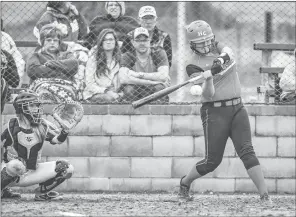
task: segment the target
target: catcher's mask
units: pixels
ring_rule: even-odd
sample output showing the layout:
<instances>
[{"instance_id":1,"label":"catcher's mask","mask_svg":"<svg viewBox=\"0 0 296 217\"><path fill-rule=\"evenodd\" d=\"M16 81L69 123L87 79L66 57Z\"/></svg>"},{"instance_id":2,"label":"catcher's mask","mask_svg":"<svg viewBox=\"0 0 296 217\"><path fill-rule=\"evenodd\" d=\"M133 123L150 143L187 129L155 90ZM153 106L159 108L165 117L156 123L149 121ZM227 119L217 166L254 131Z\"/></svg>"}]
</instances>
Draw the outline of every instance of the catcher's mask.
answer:
<instances>
[{"instance_id":1,"label":"catcher's mask","mask_svg":"<svg viewBox=\"0 0 296 217\"><path fill-rule=\"evenodd\" d=\"M15 99L13 103L13 105L16 111L16 114L22 114L29 120L31 124L39 124L41 121L41 117L43 113L43 108L38 95L34 92L30 90L26 90L21 92L20 93Z\"/></svg>"},{"instance_id":2,"label":"catcher's mask","mask_svg":"<svg viewBox=\"0 0 296 217\"><path fill-rule=\"evenodd\" d=\"M214 35L210 26L208 23L202 20L198 20L193 22L186 26L185 26L187 33L188 38L190 43L190 47L195 53L200 55L204 55L212 51L215 43L215 35Z\"/></svg>"}]
</instances>

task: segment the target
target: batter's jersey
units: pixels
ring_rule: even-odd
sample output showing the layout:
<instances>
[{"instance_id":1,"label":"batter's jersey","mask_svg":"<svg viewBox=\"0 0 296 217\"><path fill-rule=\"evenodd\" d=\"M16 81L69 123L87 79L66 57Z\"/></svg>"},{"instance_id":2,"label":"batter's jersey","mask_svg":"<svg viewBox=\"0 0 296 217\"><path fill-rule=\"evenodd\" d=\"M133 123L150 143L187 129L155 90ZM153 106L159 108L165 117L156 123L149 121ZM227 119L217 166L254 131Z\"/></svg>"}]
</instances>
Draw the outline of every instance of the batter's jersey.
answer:
<instances>
[{"instance_id":1,"label":"batter's jersey","mask_svg":"<svg viewBox=\"0 0 296 217\"><path fill-rule=\"evenodd\" d=\"M218 74L213 77L213 81L215 89L215 92L212 98L205 98L202 93L201 97L201 102L210 102L236 98L241 96L241 90L239 78L236 69L236 65L234 61L232 67L228 70L227 70L223 74ZM193 53L192 58L190 58L189 63L187 60L186 65L190 64L194 64L201 67L202 68L208 68L212 66L213 62L213 60L217 58L220 54L224 46L220 45L217 41L216 46L214 50L208 54L204 56ZM230 60L233 61L235 60Z\"/></svg>"},{"instance_id":2,"label":"batter's jersey","mask_svg":"<svg viewBox=\"0 0 296 217\"><path fill-rule=\"evenodd\" d=\"M1 136L1 140L4 144L4 162L6 163L15 158L19 157L26 161L27 169L34 170L36 169L37 160L41 160L41 153L44 141L45 140L50 141L54 138L56 134L50 129L48 124L44 122L41 124L44 126L44 130L45 136L42 140L33 129L25 129L20 127L19 123L18 118L13 118L9 120L6 129L5 127Z\"/></svg>"}]
</instances>

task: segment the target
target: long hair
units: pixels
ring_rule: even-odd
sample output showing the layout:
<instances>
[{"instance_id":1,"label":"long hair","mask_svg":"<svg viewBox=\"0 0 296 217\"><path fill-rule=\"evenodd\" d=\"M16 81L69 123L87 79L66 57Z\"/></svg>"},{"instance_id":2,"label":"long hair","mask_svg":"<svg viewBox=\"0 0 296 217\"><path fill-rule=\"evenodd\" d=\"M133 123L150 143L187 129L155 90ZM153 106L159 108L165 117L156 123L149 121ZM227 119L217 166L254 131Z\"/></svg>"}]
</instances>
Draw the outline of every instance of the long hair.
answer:
<instances>
[{"instance_id":1,"label":"long hair","mask_svg":"<svg viewBox=\"0 0 296 217\"><path fill-rule=\"evenodd\" d=\"M46 130L47 132L46 125L44 125L41 121L41 123L37 125L33 125L31 124L30 126L32 129L34 133L36 133L38 138L40 142L44 142L46 135ZM20 121L21 121L26 123L28 121L29 122L27 118L23 115L25 114L20 113L18 114L16 114L16 115Z\"/></svg>"},{"instance_id":2,"label":"long hair","mask_svg":"<svg viewBox=\"0 0 296 217\"><path fill-rule=\"evenodd\" d=\"M101 75L101 74L105 73L106 69L109 73L110 71L110 70L107 65L107 60L105 52L103 48L103 41L106 35L110 33L114 36L115 40L115 46L112 56L115 60L117 64L120 60L121 54L118 42L118 39L116 34L114 30L112 29L103 29L100 33L97 40L97 49L96 54L97 68L96 72L97 76Z\"/></svg>"}]
</instances>

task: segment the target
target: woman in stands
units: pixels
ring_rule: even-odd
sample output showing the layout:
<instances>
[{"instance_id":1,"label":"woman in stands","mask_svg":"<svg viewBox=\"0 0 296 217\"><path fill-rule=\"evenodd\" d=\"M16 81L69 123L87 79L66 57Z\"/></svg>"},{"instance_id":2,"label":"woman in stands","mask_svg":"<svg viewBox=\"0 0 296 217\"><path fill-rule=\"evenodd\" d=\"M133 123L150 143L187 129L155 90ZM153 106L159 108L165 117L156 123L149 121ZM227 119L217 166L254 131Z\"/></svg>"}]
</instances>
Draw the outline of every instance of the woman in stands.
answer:
<instances>
[{"instance_id":1,"label":"woman in stands","mask_svg":"<svg viewBox=\"0 0 296 217\"><path fill-rule=\"evenodd\" d=\"M86 87L83 94L85 100L96 103L109 102L116 102L121 95L122 94L117 92L118 88L118 76L120 56L120 50L117 37L113 29L105 29L100 32L97 41L97 45L91 49L88 61L86 67Z\"/></svg>"}]
</instances>

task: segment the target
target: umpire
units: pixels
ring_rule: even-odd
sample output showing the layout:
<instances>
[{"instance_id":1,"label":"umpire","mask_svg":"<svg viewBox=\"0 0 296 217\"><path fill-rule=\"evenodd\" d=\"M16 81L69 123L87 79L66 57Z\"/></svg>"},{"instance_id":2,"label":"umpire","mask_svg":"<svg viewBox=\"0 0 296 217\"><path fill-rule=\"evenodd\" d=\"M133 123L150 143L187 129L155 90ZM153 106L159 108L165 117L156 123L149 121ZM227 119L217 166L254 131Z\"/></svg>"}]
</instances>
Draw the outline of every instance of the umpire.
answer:
<instances>
[{"instance_id":1,"label":"umpire","mask_svg":"<svg viewBox=\"0 0 296 217\"><path fill-rule=\"evenodd\" d=\"M189 200L193 199L189 194L191 182L213 171L218 167L222 160L227 140L230 136L232 140L236 151L243 163L249 176L257 187L262 201L267 203L271 202L268 193L261 167L253 149L249 119L246 109L242 103L241 96L240 82L238 76L232 50L228 47L221 45L219 42L215 41L215 37L209 24L201 20L197 20L186 26L187 34L190 43L190 47L193 52L194 57L194 63L202 68L206 68L208 66L212 66L211 70L208 70L203 73L206 79L202 85L202 91L201 98L202 106L200 110L204 133L205 141L205 159L196 163L188 174L180 179L179 197ZM199 74L197 73L189 73L188 74L191 78Z\"/></svg>"}]
</instances>

